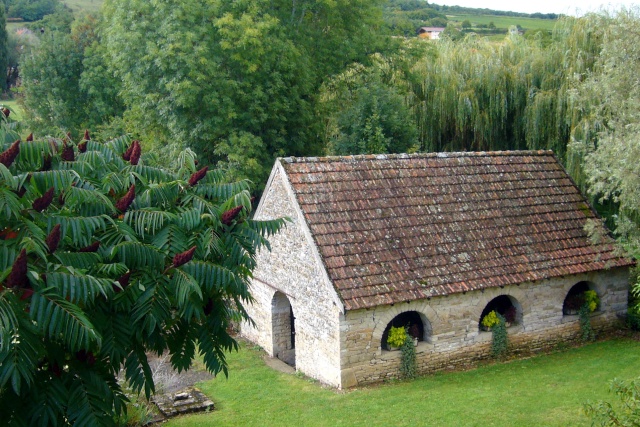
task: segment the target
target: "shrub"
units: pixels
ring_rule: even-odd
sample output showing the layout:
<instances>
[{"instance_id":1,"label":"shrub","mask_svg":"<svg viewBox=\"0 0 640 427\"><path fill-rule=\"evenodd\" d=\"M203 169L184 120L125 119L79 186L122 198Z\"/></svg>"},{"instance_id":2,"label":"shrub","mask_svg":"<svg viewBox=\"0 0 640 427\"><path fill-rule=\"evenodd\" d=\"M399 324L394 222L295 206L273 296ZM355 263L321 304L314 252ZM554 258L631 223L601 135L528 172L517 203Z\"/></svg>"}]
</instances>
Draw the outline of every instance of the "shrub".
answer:
<instances>
[{"instance_id":1,"label":"shrub","mask_svg":"<svg viewBox=\"0 0 640 427\"><path fill-rule=\"evenodd\" d=\"M173 367L180 371L188 368L197 351L202 354L205 366L211 373L227 372L224 352L238 348L228 329L232 321L248 319L241 303L249 301L248 283L258 248L268 245L266 237L283 226L283 220L261 222L250 219L251 205L247 182L225 183L221 171L197 172L195 154L187 149L179 158L180 170L169 171L145 165L144 158L126 161L121 155L136 144L124 137L101 143L88 139L76 143L66 138L17 143L18 152L15 157L9 143L0 142L0 209L0 409L3 425L113 425L125 412L126 397L115 377L121 370L134 393L144 390L147 399L155 388L146 353L168 353Z\"/></svg>"},{"instance_id":2,"label":"shrub","mask_svg":"<svg viewBox=\"0 0 640 427\"><path fill-rule=\"evenodd\" d=\"M393 347L400 347L404 344L407 339L408 335L404 327L395 327L391 326L388 336L387 341L388 344Z\"/></svg>"},{"instance_id":3,"label":"shrub","mask_svg":"<svg viewBox=\"0 0 640 427\"><path fill-rule=\"evenodd\" d=\"M598 308L600 301L600 300L596 292L592 290L588 290L584 292L584 304L586 304L589 310L589 312L593 312Z\"/></svg>"},{"instance_id":4,"label":"shrub","mask_svg":"<svg viewBox=\"0 0 640 427\"><path fill-rule=\"evenodd\" d=\"M492 328L499 323L498 313L494 310L493 310L484 316L481 323L487 328Z\"/></svg>"},{"instance_id":5,"label":"shrub","mask_svg":"<svg viewBox=\"0 0 640 427\"><path fill-rule=\"evenodd\" d=\"M581 333L581 340L586 342L589 341L593 341L595 338L595 334L592 327L591 322L590 315L591 311L589 305L585 303L579 310L579 321Z\"/></svg>"},{"instance_id":6,"label":"shrub","mask_svg":"<svg viewBox=\"0 0 640 427\"><path fill-rule=\"evenodd\" d=\"M586 403L584 406L585 413L592 418L592 426L636 426L640 425L640 379L629 381L623 381L616 379L612 381L610 391L614 392L619 401L618 405L607 402Z\"/></svg>"},{"instance_id":7,"label":"shrub","mask_svg":"<svg viewBox=\"0 0 640 427\"><path fill-rule=\"evenodd\" d=\"M401 348L402 358L401 356L400 373L402 378L409 379L415 378L417 375L417 368L416 351L413 339L410 335L407 334Z\"/></svg>"},{"instance_id":8,"label":"shrub","mask_svg":"<svg viewBox=\"0 0 640 427\"><path fill-rule=\"evenodd\" d=\"M492 345L491 350L493 356L499 358L505 355L508 349L508 336L505 323L505 319L501 314L496 314L497 322L496 324L492 326Z\"/></svg>"}]
</instances>

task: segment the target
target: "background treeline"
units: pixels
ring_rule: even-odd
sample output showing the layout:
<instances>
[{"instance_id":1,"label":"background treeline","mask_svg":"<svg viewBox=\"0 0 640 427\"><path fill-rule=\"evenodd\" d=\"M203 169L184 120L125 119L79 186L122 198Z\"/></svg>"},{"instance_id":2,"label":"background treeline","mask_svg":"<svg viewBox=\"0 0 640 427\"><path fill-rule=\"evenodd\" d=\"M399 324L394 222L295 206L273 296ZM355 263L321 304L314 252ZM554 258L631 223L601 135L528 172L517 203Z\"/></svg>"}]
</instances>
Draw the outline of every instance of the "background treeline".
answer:
<instances>
[{"instance_id":1,"label":"background treeline","mask_svg":"<svg viewBox=\"0 0 640 427\"><path fill-rule=\"evenodd\" d=\"M53 13L57 10L63 7L59 0L3 0L4 5L5 5L7 18L12 19L22 19L26 21L34 21L42 19L45 16Z\"/></svg>"},{"instance_id":2,"label":"background treeline","mask_svg":"<svg viewBox=\"0 0 640 427\"><path fill-rule=\"evenodd\" d=\"M385 29L383 5L410 8L406 2L382 3L375 0L322 2L311 0L213 1L206 5L196 0L150 3L140 0L107 0L100 16L67 21L59 13L46 17L45 31L21 59L22 96L28 127L39 134L77 132L89 127L106 138L126 132L146 142L161 162L170 162L174 153L187 146L200 152L208 163L226 167L233 176L250 178L260 191L276 156L295 156L391 152L534 149L552 149L584 189L592 175L583 166L612 122L611 109L601 107L606 100L629 97L630 87L606 96L599 90L586 91L589 82L600 82L613 67L604 61L613 51L627 52L615 58L625 63L612 69L633 74L639 59L629 54L639 19L637 11L623 11L616 15L594 14L580 18L562 17L551 34L509 35L498 42L470 34L457 41L446 37L437 42L391 36ZM615 192L606 194L615 212L620 200Z\"/></svg>"},{"instance_id":3,"label":"background treeline","mask_svg":"<svg viewBox=\"0 0 640 427\"><path fill-rule=\"evenodd\" d=\"M523 17L555 20L561 17L562 15L551 13L543 13L539 12L528 14L530 13L525 13L509 11L503 11L484 8L473 8L458 6L454 5L454 6L431 4L431 7L438 12L452 14L466 14L489 15L500 16ZM414 0L405 0L409 2ZM420 2L420 0L416 0L415 1Z\"/></svg>"}]
</instances>

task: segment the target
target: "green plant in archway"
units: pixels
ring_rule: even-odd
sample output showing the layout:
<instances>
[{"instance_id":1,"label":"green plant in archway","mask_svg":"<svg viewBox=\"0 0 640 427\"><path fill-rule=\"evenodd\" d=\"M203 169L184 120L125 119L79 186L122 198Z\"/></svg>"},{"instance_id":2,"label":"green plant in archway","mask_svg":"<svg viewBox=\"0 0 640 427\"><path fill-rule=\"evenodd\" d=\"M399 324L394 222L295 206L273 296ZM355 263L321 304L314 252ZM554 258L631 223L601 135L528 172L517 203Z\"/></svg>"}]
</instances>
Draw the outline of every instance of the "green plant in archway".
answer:
<instances>
[{"instance_id":1,"label":"green plant in archway","mask_svg":"<svg viewBox=\"0 0 640 427\"><path fill-rule=\"evenodd\" d=\"M124 137L103 143L91 140L87 132L81 142L53 138L0 144L0 409L3 425L114 425L124 410L126 398L115 376L121 371L135 392L154 393L154 383L146 354L168 352L172 366L180 371L188 368L199 351L209 372L226 372L225 352L238 348L228 329L232 321L248 320L241 304L250 300L248 285L258 248L269 245L265 238L281 229L285 220L255 221L250 218L251 204L247 181L225 183L221 171L198 168L194 152L184 150L179 157L180 170L168 171L143 164L140 143Z\"/></svg>"}]
</instances>

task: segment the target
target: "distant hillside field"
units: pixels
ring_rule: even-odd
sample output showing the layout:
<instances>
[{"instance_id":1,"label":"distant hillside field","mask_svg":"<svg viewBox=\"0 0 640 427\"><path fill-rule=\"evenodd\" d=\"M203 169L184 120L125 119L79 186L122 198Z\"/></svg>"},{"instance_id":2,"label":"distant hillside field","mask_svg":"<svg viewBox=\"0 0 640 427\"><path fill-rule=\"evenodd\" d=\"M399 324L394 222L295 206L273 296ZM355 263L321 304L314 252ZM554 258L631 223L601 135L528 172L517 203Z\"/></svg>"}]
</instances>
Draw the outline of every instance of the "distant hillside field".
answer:
<instances>
[{"instance_id":1,"label":"distant hillside field","mask_svg":"<svg viewBox=\"0 0 640 427\"><path fill-rule=\"evenodd\" d=\"M507 29L512 25L519 25L526 30L552 30L557 20L533 18L504 16L465 14L459 14L457 15L447 15L447 17L450 21L457 22L461 22L465 20L469 20L474 28L480 25L487 25L492 21L497 28L503 28Z\"/></svg>"},{"instance_id":2,"label":"distant hillside field","mask_svg":"<svg viewBox=\"0 0 640 427\"><path fill-rule=\"evenodd\" d=\"M65 0L62 2L75 12L83 11L89 13L95 12L99 11L101 6L102 6L103 0Z\"/></svg>"}]
</instances>

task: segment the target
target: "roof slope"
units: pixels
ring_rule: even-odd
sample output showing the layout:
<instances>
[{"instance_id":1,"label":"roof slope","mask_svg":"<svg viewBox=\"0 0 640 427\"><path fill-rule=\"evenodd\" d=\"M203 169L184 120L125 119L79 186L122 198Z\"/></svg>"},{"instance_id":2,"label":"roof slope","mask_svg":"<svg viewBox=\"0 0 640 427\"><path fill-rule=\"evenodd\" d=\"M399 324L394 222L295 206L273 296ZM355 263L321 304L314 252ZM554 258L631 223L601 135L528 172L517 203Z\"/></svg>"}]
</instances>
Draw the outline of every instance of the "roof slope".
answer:
<instances>
[{"instance_id":1,"label":"roof slope","mask_svg":"<svg viewBox=\"0 0 640 427\"><path fill-rule=\"evenodd\" d=\"M605 242L593 245L584 229L586 220L596 215L551 151L515 151L405 155L357 156L325 158L288 158L280 160L334 285L349 310L530 281L633 264L631 260L619 257L614 252L613 240L607 237Z\"/></svg>"}]
</instances>

